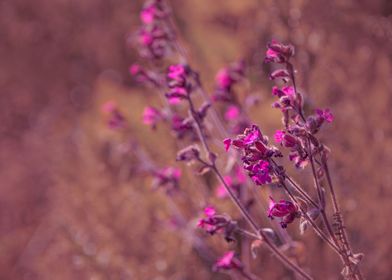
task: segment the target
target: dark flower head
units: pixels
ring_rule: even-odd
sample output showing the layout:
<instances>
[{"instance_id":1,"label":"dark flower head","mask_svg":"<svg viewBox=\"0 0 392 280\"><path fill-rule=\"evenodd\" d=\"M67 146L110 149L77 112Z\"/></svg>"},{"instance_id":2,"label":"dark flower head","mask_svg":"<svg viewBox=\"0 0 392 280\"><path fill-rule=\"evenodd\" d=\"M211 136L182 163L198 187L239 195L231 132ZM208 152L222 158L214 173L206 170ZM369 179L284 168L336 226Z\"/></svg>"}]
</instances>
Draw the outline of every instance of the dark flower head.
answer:
<instances>
[{"instance_id":1,"label":"dark flower head","mask_svg":"<svg viewBox=\"0 0 392 280\"><path fill-rule=\"evenodd\" d=\"M268 44L267 49L266 56L264 60L264 62L268 63L272 62L277 63L284 63L288 62L290 58L294 55L294 47L291 45L285 45L274 40L273 40Z\"/></svg>"},{"instance_id":2,"label":"dark flower head","mask_svg":"<svg viewBox=\"0 0 392 280\"><path fill-rule=\"evenodd\" d=\"M280 200L280 201L276 203L273 199L274 198L270 197L270 203L268 213L268 217L272 219L275 218L280 218L281 220L281 225L283 228L287 227L287 223L288 224L294 221L294 220L299 214L297 206L292 203L292 202L285 200Z\"/></svg>"}]
</instances>

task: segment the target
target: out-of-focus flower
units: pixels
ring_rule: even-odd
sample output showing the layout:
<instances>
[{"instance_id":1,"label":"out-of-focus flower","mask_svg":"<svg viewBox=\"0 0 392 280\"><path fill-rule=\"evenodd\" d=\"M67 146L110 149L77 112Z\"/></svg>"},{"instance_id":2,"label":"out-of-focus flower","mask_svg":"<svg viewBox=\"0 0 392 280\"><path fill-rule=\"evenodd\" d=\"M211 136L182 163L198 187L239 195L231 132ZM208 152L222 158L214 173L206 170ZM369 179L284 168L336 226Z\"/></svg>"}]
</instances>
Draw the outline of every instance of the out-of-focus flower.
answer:
<instances>
[{"instance_id":1,"label":"out-of-focus flower","mask_svg":"<svg viewBox=\"0 0 392 280\"><path fill-rule=\"evenodd\" d=\"M281 223L282 228L286 228L288 224L293 222L295 218L299 216L298 208L292 202L285 200L280 200L279 202L275 202L272 197L270 197L270 201L268 213L268 217L272 219L275 218L280 218L281 220L280 225Z\"/></svg>"},{"instance_id":2,"label":"out-of-focus flower","mask_svg":"<svg viewBox=\"0 0 392 280\"><path fill-rule=\"evenodd\" d=\"M149 106L148 106L144 109L143 116L143 123L147 125L152 127L153 129L156 128L157 123L161 120L162 116L159 110L153 107Z\"/></svg>"},{"instance_id":3,"label":"out-of-focus flower","mask_svg":"<svg viewBox=\"0 0 392 280\"><path fill-rule=\"evenodd\" d=\"M243 267L243 265L239 259L235 257L235 252L233 251L228 251L221 257L217 260L214 266L214 270L223 270L238 269L242 269Z\"/></svg>"},{"instance_id":4,"label":"out-of-focus flower","mask_svg":"<svg viewBox=\"0 0 392 280\"><path fill-rule=\"evenodd\" d=\"M108 117L107 124L110 129L117 129L124 128L126 125L126 120L122 113L118 110L117 104L113 101L108 101L102 105L101 109L102 113Z\"/></svg>"},{"instance_id":5,"label":"out-of-focus flower","mask_svg":"<svg viewBox=\"0 0 392 280\"><path fill-rule=\"evenodd\" d=\"M177 168L171 167L167 167L160 169L153 172L154 177L153 184L153 188L157 188L162 187L165 189L166 193L170 195L171 194L179 189L179 180L181 176L181 170Z\"/></svg>"},{"instance_id":6,"label":"out-of-focus flower","mask_svg":"<svg viewBox=\"0 0 392 280\"><path fill-rule=\"evenodd\" d=\"M189 98L189 94L190 94L192 89L192 85L189 79L189 75L191 74L191 70L188 66L181 64L177 64L173 65L170 65L166 76L167 78L167 84L169 91L165 95L168 99L170 103L176 103L180 100Z\"/></svg>"},{"instance_id":7,"label":"out-of-focus flower","mask_svg":"<svg viewBox=\"0 0 392 280\"><path fill-rule=\"evenodd\" d=\"M222 68L217 74L215 79L218 86L219 87L223 89L225 89L230 88L232 84L235 81L231 78L230 74L229 69L225 68Z\"/></svg>"},{"instance_id":8,"label":"out-of-focus flower","mask_svg":"<svg viewBox=\"0 0 392 280\"><path fill-rule=\"evenodd\" d=\"M214 207L212 206L207 206L204 210L204 212L207 217L211 217L216 214L216 211Z\"/></svg>"},{"instance_id":9,"label":"out-of-focus flower","mask_svg":"<svg viewBox=\"0 0 392 280\"><path fill-rule=\"evenodd\" d=\"M232 103L235 99L235 97L232 88L237 83L243 78L244 74L244 63L241 61L232 64L219 70L215 78L216 84L216 89L212 97L213 101L222 101Z\"/></svg>"},{"instance_id":10,"label":"out-of-focus flower","mask_svg":"<svg viewBox=\"0 0 392 280\"><path fill-rule=\"evenodd\" d=\"M224 116L226 120L230 121L238 118L240 114L240 111L238 107L234 105L232 105L227 108L227 109Z\"/></svg>"},{"instance_id":11,"label":"out-of-focus flower","mask_svg":"<svg viewBox=\"0 0 392 280\"><path fill-rule=\"evenodd\" d=\"M330 123L334 120L334 116L333 115L330 111L330 109L326 109L324 110L320 109L316 109L316 112L318 116L329 123Z\"/></svg>"}]
</instances>

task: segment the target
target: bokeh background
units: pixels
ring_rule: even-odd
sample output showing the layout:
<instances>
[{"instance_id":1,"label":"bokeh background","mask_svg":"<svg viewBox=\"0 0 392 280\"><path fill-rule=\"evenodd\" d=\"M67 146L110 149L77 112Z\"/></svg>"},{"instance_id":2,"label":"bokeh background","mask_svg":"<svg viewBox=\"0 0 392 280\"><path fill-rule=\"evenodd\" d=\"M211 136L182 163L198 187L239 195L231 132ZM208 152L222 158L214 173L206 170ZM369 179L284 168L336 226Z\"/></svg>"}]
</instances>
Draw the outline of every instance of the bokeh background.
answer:
<instances>
[{"instance_id":1,"label":"bokeh background","mask_svg":"<svg viewBox=\"0 0 392 280\"><path fill-rule=\"evenodd\" d=\"M202 260L181 233L167 225L171 211L162 193L151 191L150 178L136 175L137 164L130 151L124 151L121 138L106 129L99 108L107 99L116 100L125 114L132 122L136 137L157 162L176 165L171 141L162 128L157 131L160 141L141 123L143 107L157 102L153 94L132 81L128 73L129 64L138 60L137 52L128 45L128 39L139 23L138 13L143 3L139 0L82 0L7 0L0 3L0 225L0 279L228 279L225 275L212 273L209 264ZM306 94L309 104L332 108L337 120L321 134L333 152L332 169L354 249L366 254L361 267L368 279L392 279L391 238L392 188L392 2L387 0L350 1L294 0L289 1L255 0L171 0L181 39L189 51L194 68L199 70L208 90L212 89L213 77L219 68L242 57L251 65L249 80L262 102L250 112L254 120L270 133L280 124L279 114L270 109L271 98L270 94L271 82L266 79L268 71L261 63L267 42L273 37L296 45L296 63L300 88ZM293 235L305 243L304 261L318 279L338 279L340 268L339 260L309 231L303 236ZM292 279L266 251L251 264L263 279ZM219 237L207 239L219 254L229 247ZM179 201L179 206L190 220L199 215L189 208L186 198ZM197 183L184 180L183 184L189 196L197 199Z\"/></svg>"}]
</instances>

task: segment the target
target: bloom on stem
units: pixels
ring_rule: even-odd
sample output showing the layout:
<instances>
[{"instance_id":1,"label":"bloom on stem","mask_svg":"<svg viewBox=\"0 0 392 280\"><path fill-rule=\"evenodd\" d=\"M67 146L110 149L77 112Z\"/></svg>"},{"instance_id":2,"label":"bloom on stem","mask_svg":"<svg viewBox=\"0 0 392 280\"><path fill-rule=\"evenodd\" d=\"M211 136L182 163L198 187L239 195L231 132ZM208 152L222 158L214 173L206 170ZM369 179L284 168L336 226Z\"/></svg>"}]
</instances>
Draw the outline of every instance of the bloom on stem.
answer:
<instances>
[{"instance_id":1,"label":"bloom on stem","mask_svg":"<svg viewBox=\"0 0 392 280\"><path fill-rule=\"evenodd\" d=\"M151 128L155 129L158 122L162 117L162 116L159 110L153 107L149 106L145 108L143 114L143 123L149 126L151 126Z\"/></svg>"},{"instance_id":2,"label":"bloom on stem","mask_svg":"<svg viewBox=\"0 0 392 280\"><path fill-rule=\"evenodd\" d=\"M286 228L288 224L293 222L295 218L299 216L298 208L292 202L285 200L280 200L280 201L276 203L273 199L274 198L270 197L270 201L268 213L268 217L272 219L276 218L280 218L281 220L280 225L281 223L282 228Z\"/></svg>"},{"instance_id":3,"label":"bloom on stem","mask_svg":"<svg viewBox=\"0 0 392 280\"><path fill-rule=\"evenodd\" d=\"M235 252L233 251L228 251L221 257L217 260L214 266L214 271L221 270L240 269L244 268L243 267L243 265L239 259L235 257Z\"/></svg>"},{"instance_id":4,"label":"bloom on stem","mask_svg":"<svg viewBox=\"0 0 392 280\"><path fill-rule=\"evenodd\" d=\"M173 65L170 65L166 76L167 78L167 84L169 91L165 95L169 100L170 103L175 103L182 99L188 99L191 92L192 86L189 79L189 75L191 74L191 70L188 66L181 64L177 64Z\"/></svg>"},{"instance_id":5,"label":"bloom on stem","mask_svg":"<svg viewBox=\"0 0 392 280\"><path fill-rule=\"evenodd\" d=\"M265 59L264 60L265 63L271 63L269 62L280 63L287 63L289 60L294 54L294 47L291 45L285 45L274 40L272 40L267 46L267 50Z\"/></svg>"},{"instance_id":6,"label":"bloom on stem","mask_svg":"<svg viewBox=\"0 0 392 280\"><path fill-rule=\"evenodd\" d=\"M179 180L181 176L181 170L177 168L171 167L167 167L154 171L154 173L153 188L156 189L160 187L163 187L168 195L172 195L171 194L179 189Z\"/></svg>"}]
</instances>

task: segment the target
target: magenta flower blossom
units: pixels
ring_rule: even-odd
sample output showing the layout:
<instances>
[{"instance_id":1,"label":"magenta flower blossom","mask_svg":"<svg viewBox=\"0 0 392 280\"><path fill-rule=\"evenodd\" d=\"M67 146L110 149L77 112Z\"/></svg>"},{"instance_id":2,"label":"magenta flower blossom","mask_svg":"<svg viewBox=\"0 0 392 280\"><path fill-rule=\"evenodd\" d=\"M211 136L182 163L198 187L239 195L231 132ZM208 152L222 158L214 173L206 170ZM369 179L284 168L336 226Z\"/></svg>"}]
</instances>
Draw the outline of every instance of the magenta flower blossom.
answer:
<instances>
[{"instance_id":1,"label":"magenta flower blossom","mask_svg":"<svg viewBox=\"0 0 392 280\"><path fill-rule=\"evenodd\" d=\"M151 5L145 8L141 11L140 16L141 21L145 24L149 24L153 23L156 13L156 7L153 5Z\"/></svg>"},{"instance_id":2,"label":"magenta flower blossom","mask_svg":"<svg viewBox=\"0 0 392 280\"><path fill-rule=\"evenodd\" d=\"M270 201L268 213L268 217L272 219L276 218L280 218L281 220L280 225L281 223L282 228L286 228L288 224L293 222L295 218L299 216L300 215L297 206L292 203L292 202L285 200L280 200L280 201L276 203L273 199L274 198L270 197Z\"/></svg>"},{"instance_id":3,"label":"magenta flower blossom","mask_svg":"<svg viewBox=\"0 0 392 280\"><path fill-rule=\"evenodd\" d=\"M283 141L284 133L282 130L277 130L274 135L275 140L277 143L281 143Z\"/></svg>"},{"instance_id":4,"label":"magenta flower blossom","mask_svg":"<svg viewBox=\"0 0 392 280\"><path fill-rule=\"evenodd\" d=\"M211 217L215 215L216 213L216 211L214 207L212 206L207 206L204 210L204 212L207 217Z\"/></svg>"},{"instance_id":5,"label":"magenta flower blossom","mask_svg":"<svg viewBox=\"0 0 392 280\"><path fill-rule=\"evenodd\" d=\"M225 150L228 151L232 143L232 140L229 138L225 138L223 142L225 146Z\"/></svg>"},{"instance_id":6,"label":"magenta flower blossom","mask_svg":"<svg viewBox=\"0 0 392 280\"><path fill-rule=\"evenodd\" d=\"M253 181L256 185L262 185L266 184L271 183L272 180L270 172L271 172L270 167L270 165L268 161L267 161L262 160L257 163L256 164L247 166L246 168L249 172L249 174Z\"/></svg>"},{"instance_id":7,"label":"magenta flower blossom","mask_svg":"<svg viewBox=\"0 0 392 280\"><path fill-rule=\"evenodd\" d=\"M167 83L169 90L165 95L169 100L170 103L176 103L180 100L189 98L189 94L191 93L192 86L190 82L189 75L191 74L191 70L186 65L179 64L169 66L167 74Z\"/></svg>"},{"instance_id":8,"label":"magenta flower blossom","mask_svg":"<svg viewBox=\"0 0 392 280\"><path fill-rule=\"evenodd\" d=\"M318 109L317 108L316 112L318 116L329 123L330 123L334 120L334 116L333 115L330 111L330 109L324 109L326 110Z\"/></svg>"},{"instance_id":9,"label":"magenta flower blossom","mask_svg":"<svg viewBox=\"0 0 392 280\"><path fill-rule=\"evenodd\" d=\"M227 89L231 87L231 86L234 81L231 76L229 70L230 69L224 68L220 70L219 71L217 74L215 79L218 86L219 87L223 89Z\"/></svg>"},{"instance_id":10,"label":"magenta flower blossom","mask_svg":"<svg viewBox=\"0 0 392 280\"><path fill-rule=\"evenodd\" d=\"M240 114L240 111L238 107L234 105L232 105L227 108L227 109L224 116L226 120L230 121L238 118Z\"/></svg>"},{"instance_id":11,"label":"magenta flower blossom","mask_svg":"<svg viewBox=\"0 0 392 280\"><path fill-rule=\"evenodd\" d=\"M222 270L239 269L243 269L243 265L239 259L235 257L235 252L233 251L228 251L228 252L224 254L221 258L218 259L214 266L214 270Z\"/></svg>"},{"instance_id":12,"label":"magenta flower blossom","mask_svg":"<svg viewBox=\"0 0 392 280\"><path fill-rule=\"evenodd\" d=\"M277 63L287 63L289 60L294 54L294 47L291 45L285 45L274 40L273 40L268 44L267 49L266 56L264 62L268 63L272 62Z\"/></svg>"},{"instance_id":13,"label":"magenta flower blossom","mask_svg":"<svg viewBox=\"0 0 392 280\"><path fill-rule=\"evenodd\" d=\"M181 170L177 168L171 167L166 167L161 169L160 169L153 172L154 178L153 182L152 184L154 189L160 188L164 188L165 192L169 195L173 194L173 193L179 189L179 182L181 175Z\"/></svg>"},{"instance_id":14,"label":"magenta flower blossom","mask_svg":"<svg viewBox=\"0 0 392 280\"><path fill-rule=\"evenodd\" d=\"M149 106L145 108L143 114L143 123L154 128L155 128L157 124L162 117L162 116L159 110L153 107Z\"/></svg>"}]
</instances>

